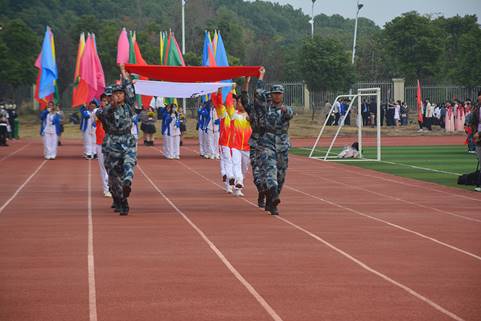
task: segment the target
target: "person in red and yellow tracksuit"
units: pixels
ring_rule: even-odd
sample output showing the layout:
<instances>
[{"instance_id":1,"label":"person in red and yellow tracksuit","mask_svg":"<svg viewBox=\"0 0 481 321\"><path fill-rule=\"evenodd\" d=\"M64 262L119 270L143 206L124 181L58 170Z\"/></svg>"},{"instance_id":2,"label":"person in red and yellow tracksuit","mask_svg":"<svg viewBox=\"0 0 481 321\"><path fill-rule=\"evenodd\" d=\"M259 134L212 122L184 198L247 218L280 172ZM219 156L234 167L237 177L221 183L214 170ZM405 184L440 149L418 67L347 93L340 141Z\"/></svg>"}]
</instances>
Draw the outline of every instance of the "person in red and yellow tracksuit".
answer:
<instances>
[{"instance_id":1,"label":"person in red and yellow tracksuit","mask_svg":"<svg viewBox=\"0 0 481 321\"><path fill-rule=\"evenodd\" d=\"M231 149L232 151L232 165L235 182L234 196L245 196L242 192L244 185L244 178L250 163L250 151L249 140L252 133L252 130L249 119L241 100L241 96L235 96L236 106L236 111L233 116L231 121L231 125L233 133L233 137Z\"/></svg>"},{"instance_id":2,"label":"person in red and yellow tracksuit","mask_svg":"<svg viewBox=\"0 0 481 321\"><path fill-rule=\"evenodd\" d=\"M233 136L231 121L235 112L235 108L231 93L227 96L225 105L222 100L222 92L220 88L218 92L211 95L211 99L220 120L220 133L219 138L220 160L220 166L222 178L226 186L227 193L233 193L235 181L232 165L232 155L231 148Z\"/></svg>"}]
</instances>

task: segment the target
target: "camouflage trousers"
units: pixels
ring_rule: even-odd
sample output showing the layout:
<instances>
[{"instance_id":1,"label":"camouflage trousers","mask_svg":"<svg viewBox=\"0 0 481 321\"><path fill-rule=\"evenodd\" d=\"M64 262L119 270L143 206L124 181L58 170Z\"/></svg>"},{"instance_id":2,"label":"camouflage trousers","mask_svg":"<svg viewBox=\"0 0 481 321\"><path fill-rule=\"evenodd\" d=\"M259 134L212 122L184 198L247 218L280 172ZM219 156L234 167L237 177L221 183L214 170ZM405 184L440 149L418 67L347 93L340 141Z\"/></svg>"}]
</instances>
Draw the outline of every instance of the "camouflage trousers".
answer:
<instances>
[{"instance_id":1,"label":"camouflage trousers","mask_svg":"<svg viewBox=\"0 0 481 321\"><path fill-rule=\"evenodd\" d=\"M265 190L265 186L263 186L262 173L259 158L261 154L259 149L255 146L251 146L250 151L250 161L252 169L254 183L257 188L258 191L261 191Z\"/></svg>"},{"instance_id":2,"label":"camouflage trousers","mask_svg":"<svg viewBox=\"0 0 481 321\"><path fill-rule=\"evenodd\" d=\"M288 148L278 148L274 149L270 148L264 148L260 154L259 158L261 170L260 174L263 179L263 184L267 191L274 187L277 191L279 195L280 194L285 181L285 177L288 166Z\"/></svg>"},{"instance_id":3,"label":"camouflage trousers","mask_svg":"<svg viewBox=\"0 0 481 321\"><path fill-rule=\"evenodd\" d=\"M120 200L125 199L123 191L123 185L132 182L134 174L134 169L136 165L137 151L136 151L135 143L133 147L127 147L124 145L120 146L123 148L108 148L106 153L104 154L105 158L104 164L109 178L109 186L113 197Z\"/></svg>"}]
</instances>

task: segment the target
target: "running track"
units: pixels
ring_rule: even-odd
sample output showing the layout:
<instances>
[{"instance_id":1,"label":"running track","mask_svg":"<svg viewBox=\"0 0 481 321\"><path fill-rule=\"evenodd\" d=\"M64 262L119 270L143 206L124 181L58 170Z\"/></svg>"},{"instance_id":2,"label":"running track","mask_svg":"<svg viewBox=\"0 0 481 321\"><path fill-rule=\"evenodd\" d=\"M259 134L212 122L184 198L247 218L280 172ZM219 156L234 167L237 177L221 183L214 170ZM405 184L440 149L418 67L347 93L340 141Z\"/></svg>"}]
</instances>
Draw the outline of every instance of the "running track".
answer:
<instances>
[{"instance_id":1,"label":"running track","mask_svg":"<svg viewBox=\"0 0 481 321\"><path fill-rule=\"evenodd\" d=\"M102 196L97 162L80 159L81 142L71 141L60 148L58 160L43 161L41 141L14 142L9 148L0 148L0 320L113 320L367 320L481 320L481 194L349 167L292 156L278 219L256 208L254 187L249 182L245 198L237 199L222 192L216 161L199 159L193 143L182 148L182 161L162 160L156 148L142 146L131 199L131 215L121 218L109 209L110 201Z\"/></svg>"}]
</instances>

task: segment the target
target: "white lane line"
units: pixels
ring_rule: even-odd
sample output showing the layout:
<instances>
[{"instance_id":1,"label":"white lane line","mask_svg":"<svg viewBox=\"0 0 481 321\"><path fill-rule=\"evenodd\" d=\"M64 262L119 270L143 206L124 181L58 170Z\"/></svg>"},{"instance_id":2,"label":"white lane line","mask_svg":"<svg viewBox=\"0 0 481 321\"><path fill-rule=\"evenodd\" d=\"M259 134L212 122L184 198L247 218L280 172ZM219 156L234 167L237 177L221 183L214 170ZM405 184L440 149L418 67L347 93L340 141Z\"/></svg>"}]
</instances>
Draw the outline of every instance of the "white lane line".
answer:
<instances>
[{"instance_id":1,"label":"white lane line","mask_svg":"<svg viewBox=\"0 0 481 321\"><path fill-rule=\"evenodd\" d=\"M426 167L422 167L409 164L405 163L394 162L390 161L385 161L383 160L379 161L373 160L373 161L390 164L393 165L398 165L426 171L440 173L458 176L462 174L459 173L449 172ZM299 148L302 150L308 150L310 151L312 149L304 148Z\"/></svg>"},{"instance_id":2,"label":"white lane line","mask_svg":"<svg viewBox=\"0 0 481 321\"><path fill-rule=\"evenodd\" d=\"M44 160L37 168L26 180L16 191L4 204L1 208L0 206L0 215L3 211L10 203L20 192L29 182L38 172L45 164L47 161L48 160Z\"/></svg>"},{"instance_id":3,"label":"white lane line","mask_svg":"<svg viewBox=\"0 0 481 321\"><path fill-rule=\"evenodd\" d=\"M5 159L9 158L17 153L21 151L30 145L32 144L30 143L27 144L13 152L7 155L0 159L0 162L5 160Z\"/></svg>"},{"instance_id":4,"label":"white lane line","mask_svg":"<svg viewBox=\"0 0 481 321\"><path fill-rule=\"evenodd\" d=\"M456 251L474 258L481 261L481 257L477 255L451 245L436 239L415 231L379 218L374 217L367 214L336 203L316 196L308 193L287 185L284 186L289 189L309 197L313 198L331 205L345 210L358 215L374 220L404 231L413 234L441 245Z\"/></svg>"},{"instance_id":5,"label":"white lane line","mask_svg":"<svg viewBox=\"0 0 481 321\"><path fill-rule=\"evenodd\" d=\"M481 198L475 198L461 194L457 193L458 189L453 188L449 191L442 190L425 186L426 185L437 185L434 183L423 181L422 182L423 185L408 183L401 180L397 180L375 175L371 172L377 172L373 170L362 169L370 172L371 173L365 174L358 170L349 170L347 166L342 166L344 172L352 173L360 176L377 179L403 185L422 189L435 192L446 194L452 196L479 202L481 202ZM300 161L309 162L312 160L308 158L296 155L291 155L291 158ZM416 180L403 177L398 177L401 178L416 181ZM393 175L391 174L383 173L386 175ZM329 166L330 168L335 167L333 166ZM343 165L341 164L334 164L337 165Z\"/></svg>"},{"instance_id":6,"label":"white lane line","mask_svg":"<svg viewBox=\"0 0 481 321\"><path fill-rule=\"evenodd\" d=\"M369 272L402 289L411 295L426 303L438 311L457 321L463 321L465 320L426 297L405 285L370 267L362 261L357 259L346 252L338 248L332 244L313 233L291 222L291 221L279 216L274 217L278 219L306 234L347 258ZM199 176L223 190L222 186L216 183L190 167L181 161L180 163L189 170ZM250 201L242 197L242 200L252 205L257 209L259 209L257 205Z\"/></svg>"},{"instance_id":7,"label":"white lane line","mask_svg":"<svg viewBox=\"0 0 481 321\"><path fill-rule=\"evenodd\" d=\"M236 269L230 262L215 245L204 233L198 226L194 223L164 194L143 170L140 165L137 165L138 168L144 176L150 183L153 187L170 205L177 213L181 215L184 220L195 230L208 245L211 249L228 269L249 292L265 310L269 314L273 320L278 321L282 321L281 317L274 310L267 302L254 288Z\"/></svg>"},{"instance_id":8,"label":"white lane line","mask_svg":"<svg viewBox=\"0 0 481 321\"><path fill-rule=\"evenodd\" d=\"M93 238L93 225L92 214L91 181L91 166L92 162L87 162L89 163L88 170L88 275L89 297L89 321L97 321L96 293L95 278L94 261Z\"/></svg>"},{"instance_id":9,"label":"white lane line","mask_svg":"<svg viewBox=\"0 0 481 321\"><path fill-rule=\"evenodd\" d=\"M457 173L440 170L424 167L417 166L404 163L401 163L389 161L385 161L381 160L380 162L394 165L399 165L416 169L433 172L447 174L457 176L463 175L459 173Z\"/></svg>"},{"instance_id":10,"label":"white lane line","mask_svg":"<svg viewBox=\"0 0 481 321\"><path fill-rule=\"evenodd\" d=\"M433 210L440 213L445 214L456 217L466 220L481 223L481 220L473 218L447 211L439 209L429 206L420 204L413 202L397 197L392 196L387 194L381 193L364 188L355 186L331 179L316 175L315 177L333 183L355 189L368 192L376 195L389 198L398 201L415 206L426 209ZM312 174L308 174L303 171L299 170L294 170L299 174L305 176L312 177Z\"/></svg>"}]
</instances>

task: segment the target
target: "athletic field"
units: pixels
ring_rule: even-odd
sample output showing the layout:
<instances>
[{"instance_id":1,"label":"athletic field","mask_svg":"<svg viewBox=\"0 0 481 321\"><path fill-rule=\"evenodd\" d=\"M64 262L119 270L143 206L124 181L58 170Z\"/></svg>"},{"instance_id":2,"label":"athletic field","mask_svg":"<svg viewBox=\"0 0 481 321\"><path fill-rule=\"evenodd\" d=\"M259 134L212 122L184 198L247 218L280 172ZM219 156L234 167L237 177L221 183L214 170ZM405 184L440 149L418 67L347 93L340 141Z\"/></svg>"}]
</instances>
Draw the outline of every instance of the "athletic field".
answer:
<instances>
[{"instance_id":1,"label":"athletic field","mask_svg":"<svg viewBox=\"0 0 481 321\"><path fill-rule=\"evenodd\" d=\"M420 180L439 175L434 170L452 172L451 176L432 178L441 181L475 167L474 158L462 152L453 139L430 137L385 140L384 160L399 164L381 163L373 170L342 163L322 162L291 153L279 217L270 216L256 206L256 192L249 175L244 199L225 194L220 177L218 161L200 159L195 140L187 140L181 150L182 160L163 160L160 155L160 146L139 146L139 155L130 202L131 213L122 218L110 209L111 200L103 196L97 160L83 160L81 140L65 139L56 160L47 161L42 158L43 143L37 139L12 142L10 147L0 149L0 320L99 321L203 320L208 321L282 320L385 321L481 320L481 193ZM438 146L424 149L426 155L411 145ZM294 140L294 147L305 148L309 143ZM384 172L395 168L395 174L403 177ZM375 166L364 162L356 166ZM414 169L408 165L432 169ZM436 161L426 161L436 154Z\"/></svg>"},{"instance_id":2,"label":"athletic field","mask_svg":"<svg viewBox=\"0 0 481 321\"><path fill-rule=\"evenodd\" d=\"M351 165L404 177L430 182L436 183L448 186L469 189L473 189L473 186L465 186L457 184L457 178L462 174L473 172L475 171L477 162L477 156L466 152L466 146L460 145L437 145L433 146L385 146L381 148L382 154L382 161L343 161L343 164ZM376 159L376 148L372 147L366 147L363 151L363 157ZM290 151L296 155L309 156L311 148L295 148ZM313 157L319 157L326 154L328 148L316 148ZM332 156L336 155L343 149L339 148L332 148Z\"/></svg>"}]
</instances>

